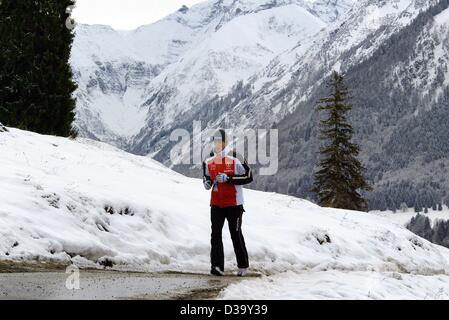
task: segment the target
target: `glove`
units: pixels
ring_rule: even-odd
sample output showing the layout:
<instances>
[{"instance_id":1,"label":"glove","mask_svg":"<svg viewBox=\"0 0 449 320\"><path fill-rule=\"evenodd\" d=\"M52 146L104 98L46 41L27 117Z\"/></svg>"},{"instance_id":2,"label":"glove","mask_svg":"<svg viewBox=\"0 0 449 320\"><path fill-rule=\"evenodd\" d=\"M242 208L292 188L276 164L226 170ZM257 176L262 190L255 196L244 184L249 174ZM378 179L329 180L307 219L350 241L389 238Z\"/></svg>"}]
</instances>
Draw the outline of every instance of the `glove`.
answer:
<instances>
[{"instance_id":1,"label":"glove","mask_svg":"<svg viewBox=\"0 0 449 320\"><path fill-rule=\"evenodd\" d=\"M206 190L210 190L212 187L212 181L209 179L204 178L203 180L203 184Z\"/></svg>"},{"instance_id":2,"label":"glove","mask_svg":"<svg viewBox=\"0 0 449 320\"><path fill-rule=\"evenodd\" d=\"M229 176L223 173L219 173L216 177L216 181L219 183L225 183L229 181Z\"/></svg>"}]
</instances>

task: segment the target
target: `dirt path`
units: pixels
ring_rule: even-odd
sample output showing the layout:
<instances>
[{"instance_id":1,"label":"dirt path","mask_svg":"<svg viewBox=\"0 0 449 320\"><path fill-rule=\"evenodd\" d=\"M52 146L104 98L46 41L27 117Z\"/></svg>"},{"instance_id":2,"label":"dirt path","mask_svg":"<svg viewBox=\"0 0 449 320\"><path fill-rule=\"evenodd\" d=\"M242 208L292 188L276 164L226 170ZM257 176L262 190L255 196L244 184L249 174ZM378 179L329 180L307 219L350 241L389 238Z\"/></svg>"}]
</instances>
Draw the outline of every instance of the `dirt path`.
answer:
<instances>
[{"instance_id":1,"label":"dirt path","mask_svg":"<svg viewBox=\"0 0 449 320\"><path fill-rule=\"evenodd\" d=\"M36 265L29 265L23 266L11 265L7 269L4 265L0 267L0 299L19 299L32 300L36 299L51 300L65 300L76 299L86 300L137 299L215 299L220 291L230 284L240 281L242 279L234 276L214 277L207 274L161 273L143 273L89 270L79 270L79 289L69 289L74 287L73 277L69 279L72 274L66 274L65 269L60 266L54 266L46 269L40 265L36 272Z\"/></svg>"}]
</instances>

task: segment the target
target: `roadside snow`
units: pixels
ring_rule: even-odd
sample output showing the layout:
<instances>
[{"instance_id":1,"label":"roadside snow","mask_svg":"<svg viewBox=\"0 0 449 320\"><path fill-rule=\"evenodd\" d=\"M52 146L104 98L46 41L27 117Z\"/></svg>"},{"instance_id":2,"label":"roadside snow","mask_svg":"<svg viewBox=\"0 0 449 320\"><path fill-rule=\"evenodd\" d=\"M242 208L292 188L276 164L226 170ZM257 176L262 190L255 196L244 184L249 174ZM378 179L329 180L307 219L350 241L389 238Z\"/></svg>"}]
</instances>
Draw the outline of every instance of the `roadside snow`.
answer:
<instances>
[{"instance_id":1,"label":"roadside snow","mask_svg":"<svg viewBox=\"0 0 449 320\"><path fill-rule=\"evenodd\" d=\"M443 275L429 276L397 273L357 272L345 272L333 270L325 272L321 271L317 272L297 273L289 272L278 275L257 280L251 280L231 285L220 293L219 299L256 299L260 300L269 299L279 300L298 299L305 299L309 300L316 299L382 299L386 300L409 299L427 299L431 300L440 299L449 299L449 276Z\"/></svg>"},{"instance_id":2,"label":"roadside snow","mask_svg":"<svg viewBox=\"0 0 449 320\"><path fill-rule=\"evenodd\" d=\"M85 139L75 141L12 129L0 135L0 255L0 259L39 259L72 262L82 265L95 265L112 262L118 268L150 271L171 270L208 273L209 268L210 232L209 193L203 189L201 180L188 178L169 170L153 160L129 154L104 144ZM445 274L449 271L448 250L420 238L389 219L366 213L321 208L307 201L283 195L245 190L247 204L243 227L250 256L252 270L270 274L288 271L302 272L307 270L320 271L328 270L347 271L407 272L425 275ZM224 229L224 238L227 270L235 268L235 259L228 233Z\"/></svg>"}]
</instances>

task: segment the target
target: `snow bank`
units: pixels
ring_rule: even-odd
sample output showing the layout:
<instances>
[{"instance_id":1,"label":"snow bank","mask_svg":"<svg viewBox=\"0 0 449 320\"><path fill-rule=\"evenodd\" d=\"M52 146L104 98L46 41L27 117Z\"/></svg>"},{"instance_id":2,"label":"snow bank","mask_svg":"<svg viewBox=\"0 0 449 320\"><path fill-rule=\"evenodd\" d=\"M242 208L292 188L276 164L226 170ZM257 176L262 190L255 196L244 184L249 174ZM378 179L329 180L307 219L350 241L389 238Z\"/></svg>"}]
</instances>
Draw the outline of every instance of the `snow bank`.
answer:
<instances>
[{"instance_id":1,"label":"snow bank","mask_svg":"<svg viewBox=\"0 0 449 320\"><path fill-rule=\"evenodd\" d=\"M449 277L445 275L423 276L425 275L402 274L390 272L386 273L368 272L345 272L332 270L325 272L311 272L298 274L290 272L270 277L265 277L259 280L245 281L230 286L221 293L219 299L272 299L277 300L300 299L385 299L389 300L406 299L423 299L430 300L449 299Z\"/></svg>"},{"instance_id":2,"label":"snow bank","mask_svg":"<svg viewBox=\"0 0 449 320\"><path fill-rule=\"evenodd\" d=\"M390 210L382 211L371 211L370 213L386 218L393 222L403 226L406 226L411 220L411 219L417 215L413 208L409 208L404 212L399 210L395 212ZM430 219L432 226L437 220L442 220L444 221L449 220L449 208L443 204L442 211L434 210L429 208L427 213L420 212L420 214Z\"/></svg>"},{"instance_id":3,"label":"snow bank","mask_svg":"<svg viewBox=\"0 0 449 320\"><path fill-rule=\"evenodd\" d=\"M75 141L12 129L0 135L0 259L36 259L70 261L83 265L114 264L115 267L150 271L177 270L206 273L209 269L210 231L209 208L209 193L204 190L200 180L185 177L170 170L150 159L129 154L104 144L85 139ZM286 271L323 270L354 271L408 272L426 275L448 273L448 249L431 244L385 218L365 213L321 208L307 201L283 195L245 190L247 204L243 227L251 262L252 269L268 274ZM235 259L228 233L224 230L227 269L235 268Z\"/></svg>"}]
</instances>

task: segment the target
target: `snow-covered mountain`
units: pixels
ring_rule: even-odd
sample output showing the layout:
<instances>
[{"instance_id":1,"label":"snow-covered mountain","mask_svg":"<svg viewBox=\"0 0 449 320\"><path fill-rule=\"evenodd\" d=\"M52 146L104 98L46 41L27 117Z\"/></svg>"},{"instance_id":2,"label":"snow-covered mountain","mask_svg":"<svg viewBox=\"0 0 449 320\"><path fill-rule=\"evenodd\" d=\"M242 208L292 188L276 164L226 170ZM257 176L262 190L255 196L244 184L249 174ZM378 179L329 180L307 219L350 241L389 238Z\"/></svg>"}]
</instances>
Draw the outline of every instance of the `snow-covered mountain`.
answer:
<instances>
[{"instance_id":1,"label":"snow-covered mountain","mask_svg":"<svg viewBox=\"0 0 449 320\"><path fill-rule=\"evenodd\" d=\"M354 4L341 21L321 30L318 34L314 34L309 43L300 41L294 46L273 58L268 65L245 82L249 89L249 93L244 98L236 101L226 114L228 121L238 127L252 127L263 126L270 127L270 125L279 121L296 109L299 104L305 101L309 102L313 91L322 86L325 79L334 70L344 72L369 59L373 53L411 22L422 12L440 1L402 0L378 1L374 0L360 0ZM429 57L428 62L437 65L440 58L446 56L444 48L439 55ZM447 36L447 26L442 26L440 22L434 28L442 28L442 37ZM213 119L216 125L224 119ZM394 79L391 83L400 83L401 79ZM422 50L421 46L417 45L416 50ZM428 34L425 40L432 36ZM311 112L309 107L306 112ZM445 47L444 42L440 46Z\"/></svg>"},{"instance_id":2,"label":"snow-covered mountain","mask_svg":"<svg viewBox=\"0 0 449 320\"><path fill-rule=\"evenodd\" d=\"M180 55L190 47L199 28L194 20L190 24L181 19L182 12L179 12L157 23L129 32L116 31L107 26L96 25L92 26L79 25L76 30L76 35L72 50L71 62L74 72L74 78L80 88L76 91L77 103L77 119L76 124L81 134L112 143L124 148L128 145L130 137L138 132L146 124L147 110L141 106L145 99L144 92L152 80L168 65L177 61Z\"/></svg>"},{"instance_id":3,"label":"snow-covered mountain","mask_svg":"<svg viewBox=\"0 0 449 320\"><path fill-rule=\"evenodd\" d=\"M129 147L129 139L146 125L146 119L149 110L141 105L149 98L144 94L152 80L156 77L169 65L178 61L181 55L191 48L208 20L204 5L198 5L195 10L186 11L182 9L160 21L128 32L114 30L108 26L96 25L78 25L76 29L76 35L72 50L71 62L74 72L75 80L78 84L79 88L76 93L78 110L76 124L81 134L114 144L123 148Z\"/></svg>"},{"instance_id":4,"label":"snow-covered mountain","mask_svg":"<svg viewBox=\"0 0 449 320\"><path fill-rule=\"evenodd\" d=\"M129 154L106 144L87 139L72 140L11 129L0 134L0 259L54 261L94 267L112 264L115 268L151 271L176 271L209 273L209 192L204 190L201 180L185 177L148 158ZM379 290L398 296L410 296L409 292L401 292L408 285L422 288L415 293L415 297L423 297L423 289L429 294L449 285L449 250L431 243L413 234L402 226L384 217L360 212L321 208L305 200L284 195L245 190L246 204L243 226L250 258L252 270L277 277L241 283L243 289L261 285L269 288L269 297L276 298L282 290L285 297L299 298L308 296L292 289L293 284L299 286L306 273L318 284L323 281L329 286L337 286L346 278L344 298L361 297L368 298ZM229 272L235 268L233 247L225 244L226 267ZM236 288L230 288L223 297L235 297ZM296 289L317 289L314 283ZM378 282L380 278L389 280L387 287ZM366 284L352 280L366 276ZM229 236L224 232L224 243L230 243ZM334 291L334 295L343 294L342 289ZM316 291L316 298L324 291Z\"/></svg>"},{"instance_id":5,"label":"snow-covered mountain","mask_svg":"<svg viewBox=\"0 0 449 320\"><path fill-rule=\"evenodd\" d=\"M312 48L295 64L282 67L282 63L274 66L282 74L258 92L247 95L246 101L242 101L236 106L242 108L250 103L267 108L280 104L280 108L295 110L276 124L280 132L280 147L281 169L277 176L259 180L261 188L309 197L312 182L311 175L317 162L316 154L318 150L316 101L327 93L323 82L324 76L335 69L345 72L347 83L352 91L354 108L351 114L351 121L355 128L355 138L362 148L362 157L367 168L367 176L374 185L374 192L369 194L371 209L397 209L403 202L409 207L425 208L441 202L449 203L448 193L449 179L447 168L449 161L449 138L447 128L447 113L449 102L449 26L447 18L449 1L364 1L359 9L385 23L381 24L375 20L365 20L355 13L355 6L348 14L348 20L333 32L329 33L327 42ZM372 29L365 38L358 36L369 21L381 27ZM288 181L281 187L276 181ZM354 42L347 46L348 39Z\"/></svg>"},{"instance_id":6,"label":"snow-covered mountain","mask_svg":"<svg viewBox=\"0 0 449 320\"><path fill-rule=\"evenodd\" d=\"M271 1L267 0L211 0L188 8L184 7L160 21L129 32L116 31L106 26L91 26L81 25L77 27L71 61L79 88L76 95L78 100L77 126L82 135L108 142L129 150L142 153L152 147L148 137L174 125L174 120L182 114L198 107L213 97L226 94L239 81L245 80L261 70L276 56L301 42L305 44L310 43L316 33L341 17L355 0L316 1L296 0Z\"/></svg>"},{"instance_id":7,"label":"snow-covered mountain","mask_svg":"<svg viewBox=\"0 0 449 320\"><path fill-rule=\"evenodd\" d=\"M359 1L348 11L344 20L316 35L316 41L305 48L298 46L277 56L261 71L225 97L210 101L204 106L204 110L216 109L220 112L197 112L184 121L185 125L199 119L213 127L229 124L238 128L276 126L280 131L279 144L280 171L274 176L256 178L257 189L282 192L303 197L311 197L312 173L317 162L318 142L316 101L328 93L325 84L326 77L335 69L346 73L346 80L352 91L354 108L351 114L351 121L355 128L355 138L362 148L362 158L367 167L367 177L374 185L374 191L368 195L372 209L397 209L403 202L409 207L430 207L442 201L449 205L449 174L447 170L449 162L449 139L447 127L447 110L449 103L449 26L447 18L449 2L445 1ZM168 147L156 155L156 159L168 163ZM196 174L191 168L180 167L176 170Z\"/></svg>"},{"instance_id":8,"label":"snow-covered mountain","mask_svg":"<svg viewBox=\"0 0 449 320\"><path fill-rule=\"evenodd\" d=\"M315 103L325 92L325 78L334 70L345 72L354 97L355 107L351 116L356 132L356 140L362 145L362 157L368 168L368 177L376 186L370 200L374 209L397 206L404 201L410 208L416 202L429 204L445 197L444 191L449 185L449 180L444 178L435 185L436 177L448 177L449 146L444 122L449 96L449 49L448 0L210 0L189 8L185 7L156 23L128 32L118 32L103 26L79 26L72 55L72 64L79 84L77 122L81 135L110 143L136 154L151 156L171 167L169 157L171 146L168 137L175 128L191 129L193 120L200 120L208 128L228 125L234 128L269 128L275 125L280 131L280 170L277 176L257 179L256 188L310 197L311 173L316 162L317 139ZM175 167L182 172L197 176L196 167ZM431 189L432 196L420 200L422 188Z\"/></svg>"}]
</instances>

